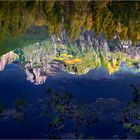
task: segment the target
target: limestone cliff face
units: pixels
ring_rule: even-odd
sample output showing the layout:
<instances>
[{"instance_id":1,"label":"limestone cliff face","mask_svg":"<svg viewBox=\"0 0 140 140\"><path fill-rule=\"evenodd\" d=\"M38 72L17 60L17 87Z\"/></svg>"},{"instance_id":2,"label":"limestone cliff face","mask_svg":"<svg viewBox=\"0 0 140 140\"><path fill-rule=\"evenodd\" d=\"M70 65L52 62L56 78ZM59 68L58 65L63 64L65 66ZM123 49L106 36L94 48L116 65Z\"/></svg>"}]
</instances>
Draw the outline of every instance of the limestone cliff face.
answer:
<instances>
[{"instance_id":1,"label":"limestone cliff face","mask_svg":"<svg viewBox=\"0 0 140 140\"><path fill-rule=\"evenodd\" d=\"M9 64L16 60L18 57L19 56L12 51L9 51L11 52L4 54L5 55L1 56L0 61L0 71L4 70L6 64Z\"/></svg>"},{"instance_id":2,"label":"limestone cliff face","mask_svg":"<svg viewBox=\"0 0 140 140\"><path fill-rule=\"evenodd\" d=\"M43 65L40 67L36 66L32 66L34 65L30 62L27 62L23 67L25 70L26 75L26 79L32 83L34 83L36 85L42 84L45 83L45 82L47 79L49 75L54 74L61 72L61 68L62 69L60 64L62 63L55 61L53 61L49 64L47 63Z\"/></svg>"},{"instance_id":3,"label":"limestone cliff face","mask_svg":"<svg viewBox=\"0 0 140 140\"><path fill-rule=\"evenodd\" d=\"M46 81L47 77L47 75L42 73L42 69L40 68L34 68L30 69L26 69L25 71L27 76L27 80L35 84L36 85L42 84Z\"/></svg>"}]
</instances>

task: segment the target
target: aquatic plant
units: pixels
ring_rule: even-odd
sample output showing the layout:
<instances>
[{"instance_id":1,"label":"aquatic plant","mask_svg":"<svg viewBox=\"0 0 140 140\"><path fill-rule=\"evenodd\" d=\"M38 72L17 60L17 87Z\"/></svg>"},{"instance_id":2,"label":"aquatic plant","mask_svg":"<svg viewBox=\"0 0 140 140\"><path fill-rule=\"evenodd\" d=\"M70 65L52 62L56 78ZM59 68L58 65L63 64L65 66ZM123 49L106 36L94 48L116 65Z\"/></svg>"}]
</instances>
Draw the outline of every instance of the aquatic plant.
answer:
<instances>
[{"instance_id":1,"label":"aquatic plant","mask_svg":"<svg viewBox=\"0 0 140 140\"><path fill-rule=\"evenodd\" d=\"M62 131L68 126L65 124L65 120L69 120L71 123L71 121L75 123L74 135L78 138L82 138L83 136L82 132L80 132L81 126L88 126L92 125L97 122L97 115L95 111L92 106L92 105L83 104L81 103L75 104L73 101L73 95L69 93L64 93L62 94L54 91L53 89L49 88L47 92L47 100L44 102L45 112L47 112L45 116L50 118L51 120L48 125L49 126L48 130L51 136L55 136L54 132L58 133L55 131L60 131L59 133L61 134L61 130ZM58 138L60 137L58 136L57 136Z\"/></svg>"},{"instance_id":2,"label":"aquatic plant","mask_svg":"<svg viewBox=\"0 0 140 140\"><path fill-rule=\"evenodd\" d=\"M17 106L21 106L24 105L22 106L26 105L26 103L24 99L18 99L15 101L15 105Z\"/></svg>"},{"instance_id":3,"label":"aquatic plant","mask_svg":"<svg viewBox=\"0 0 140 140\"><path fill-rule=\"evenodd\" d=\"M63 125L60 126L61 122L62 124L64 120L63 119L63 118L56 116L55 116L52 121L52 122L49 123L49 126L54 127L60 129L61 129L65 126Z\"/></svg>"},{"instance_id":4,"label":"aquatic plant","mask_svg":"<svg viewBox=\"0 0 140 140\"><path fill-rule=\"evenodd\" d=\"M136 134L140 134L140 126L138 125L134 125L133 127L132 125L132 129Z\"/></svg>"},{"instance_id":5,"label":"aquatic plant","mask_svg":"<svg viewBox=\"0 0 140 140\"><path fill-rule=\"evenodd\" d=\"M137 85L131 84L130 87L132 88L132 92L133 98L132 96L132 101L126 105L122 113L122 114L119 115L117 119L118 119L118 121L122 124L124 128L128 130L126 134L126 137L129 138L133 137L134 138L140 138L140 113L139 115L140 109L140 104L139 100L140 94L140 89L139 85Z\"/></svg>"},{"instance_id":6,"label":"aquatic plant","mask_svg":"<svg viewBox=\"0 0 140 140\"><path fill-rule=\"evenodd\" d=\"M15 101L15 105L14 116L13 116L16 121L23 124L26 122L26 109L27 105L25 99L18 99Z\"/></svg>"},{"instance_id":7,"label":"aquatic plant","mask_svg":"<svg viewBox=\"0 0 140 140\"><path fill-rule=\"evenodd\" d=\"M123 127L127 129L131 128L132 124L133 123L125 123L124 122Z\"/></svg>"}]
</instances>

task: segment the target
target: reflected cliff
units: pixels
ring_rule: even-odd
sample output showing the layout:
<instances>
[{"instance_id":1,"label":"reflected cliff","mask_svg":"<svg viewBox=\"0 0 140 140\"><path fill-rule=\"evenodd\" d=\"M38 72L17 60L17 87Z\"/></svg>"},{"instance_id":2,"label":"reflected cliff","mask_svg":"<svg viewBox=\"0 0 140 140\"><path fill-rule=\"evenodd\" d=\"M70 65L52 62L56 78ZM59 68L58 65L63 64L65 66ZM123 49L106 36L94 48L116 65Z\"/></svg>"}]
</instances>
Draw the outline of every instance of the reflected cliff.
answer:
<instances>
[{"instance_id":1,"label":"reflected cliff","mask_svg":"<svg viewBox=\"0 0 140 140\"><path fill-rule=\"evenodd\" d=\"M108 39L110 39L115 36L116 30L122 39L126 39L127 37L134 42L140 41L140 30L139 13L140 5L139 1L134 1L130 2L117 0L117 1L108 0L102 1L92 1L88 0L82 1L46 1L37 0L33 1L0 1L0 41L4 41L11 36L19 36L23 34L31 25L42 26L47 26L46 30L48 31L49 35L54 35L58 36L61 31L62 27L66 30L67 35L69 36L71 40L76 40L79 36L82 31L95 29L97 34L103 31Z\"/></svg>"},{"instance_id":2,"label":"reflected cliff","mask_svg":"<svg viewBox=\"0 0 140 140\"><path fill-rule=\"evenodd\" d=\"M87 31L81 34L79 38L75 42L70 41L66 35L64 30L57 38L55 35L46 40L37 42L30 45L23 46L22 48L16 49L12 51L1 56L0 65L1 71L4 69L5 65L14 62L21 66L25 72L27 76L27 80L31 81L32 83L39 84L43 84L47 79L49 75L53 74L64 73L66 72L70 74L82 75L86 74L91 70L95 69L99 69L100 67L104 67L108 71L109 75L111 75L118 71L123 71L130 69L135 72L139 72L140 52L140 48L139 44L133 46L131 41L127 40L120 40L116 35L113 39L108 41L105 37L103 33L97 36L94 31ZM127 63L128 67L124 67L123 63Z\"/></svg>"}]
</instances>

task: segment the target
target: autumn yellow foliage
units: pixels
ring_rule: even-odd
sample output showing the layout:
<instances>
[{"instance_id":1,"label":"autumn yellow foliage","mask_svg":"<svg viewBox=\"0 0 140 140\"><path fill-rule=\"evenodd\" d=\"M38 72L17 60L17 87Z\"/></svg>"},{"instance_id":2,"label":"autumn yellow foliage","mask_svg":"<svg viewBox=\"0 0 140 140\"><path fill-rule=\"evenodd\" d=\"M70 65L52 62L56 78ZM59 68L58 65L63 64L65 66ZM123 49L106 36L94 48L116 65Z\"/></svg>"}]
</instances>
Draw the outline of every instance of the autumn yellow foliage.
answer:
<instances>
[{"instance_id":1,"label":"autumn yellow foliage","mask_svg":"<svg viewBox=\"0 0 140 140\"><path fill-rule=\"evenodd\" d=\"M64 60L64 63L68 65L75 64L76 63L80 63L81 61L81 59L77 58L69 60Z\"/></svg>"},{"instance_id":2,"label":"autumn yellow foliage","mask_svg":"<svg viewBox=\"0 0 140 140\"><path fill-rule=\"evenodd\" d=\"M74 64L74 62L70 60L64 60L64 63L68 65Z\"/></svg>"},{"instance_id":3,"label":"autumn yellow foliage","mask_svg":"<svg viewBox=\"0 0 140 140\"><path fill-rule=\"evenodd\" d=\"M73 58L73 56L68 54L64 54L64 53L59 56L63 57L68 58Z\"/></svg>"},{"instance_id":4,"label":"autumn yellow foliage","mask_svg":"<svg viewBox=\"0 0 140 140\"><path fill-rule=\"evenodd\" d=\"M75 63L80 63L81 61L81 59L77 58L70 60Z\"/></svg>"}]
</instances>

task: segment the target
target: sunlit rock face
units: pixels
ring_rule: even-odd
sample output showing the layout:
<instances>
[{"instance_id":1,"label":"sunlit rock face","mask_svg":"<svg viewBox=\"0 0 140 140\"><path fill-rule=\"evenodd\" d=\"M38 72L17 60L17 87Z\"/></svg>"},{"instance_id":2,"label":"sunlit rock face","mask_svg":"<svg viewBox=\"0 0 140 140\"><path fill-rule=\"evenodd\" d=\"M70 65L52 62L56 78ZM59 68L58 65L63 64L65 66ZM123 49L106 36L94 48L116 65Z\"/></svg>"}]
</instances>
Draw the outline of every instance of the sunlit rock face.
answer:
<instances>
[{"instance_id":1,"label":"sunlit rock face","mask_svg":"<svg viewBox=\"0 0 140 140\"><path fill-rule=\"evenodd\" d=\"M44 75L41 68L33 68L31 69L26 69L25 71L27 76L27 80L35 84L35 85L42 84L46 81L47 77L47 76L45 73Z\"/></svg>"},{"instance_id":2,"label":"sunlit rock face","mask_svg":"<svg viewBox=\"0 0 140 140\"><path fill-rule=\"evenodd\" d=\"M26 77L27 80L35 84L36 85L42 84L46 81L47 77L46 73L45 73L43 68L41 67L34 67L32 63L30 62L26 62L28 63L24 64L23 68L25 69Z\"/></svg>"},{"instance_id":3,"label":"sunlit rock face","mask_svg":"<svg viewBox=\"0 0 140 140\"><path fill-rule=\"evenodd\" d=\"M137 46L128 47L130 48L126 49L126 53L134 59L137 60L140 58L140 44L135 45Z\"/></svg>"},{"instance_id":4,"label":"sunlit rock face","mask_svg":"<svg viewBox=\"0 0 140 140\"><path fill-rule=\"evenodd\" d=\"M10 53L7 53L2 56L1 55L0 62L0 71L4 70L6 64L10 64L11 63L17 59L18 59L18 55L16 54L12 51L8 52Z\"/></svg>"},{"instance_id":5,"label":"sunlit rock face","mask_svg":"<svg viewBox=\"0 0 140 140\"><path fill-rule=\"evenodd\" d=\"M61 67L62 64L59 62L52 61L50 64L47 64L47 63L40 67L39 66L37 67L38 66L33 66L33 63L27 62L29 63L27 63L22 67L25 69L26 77L27 80L35 84L36 85L42 84L45 83L46 79L47 81L48 76L54 74L58 73L61 69L62 65Z\"/></svg>"}]
</instances>

